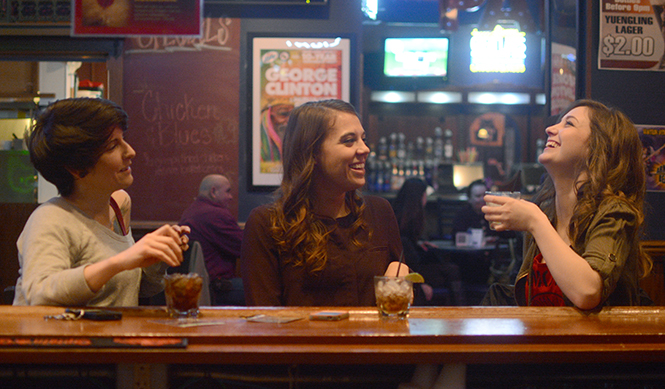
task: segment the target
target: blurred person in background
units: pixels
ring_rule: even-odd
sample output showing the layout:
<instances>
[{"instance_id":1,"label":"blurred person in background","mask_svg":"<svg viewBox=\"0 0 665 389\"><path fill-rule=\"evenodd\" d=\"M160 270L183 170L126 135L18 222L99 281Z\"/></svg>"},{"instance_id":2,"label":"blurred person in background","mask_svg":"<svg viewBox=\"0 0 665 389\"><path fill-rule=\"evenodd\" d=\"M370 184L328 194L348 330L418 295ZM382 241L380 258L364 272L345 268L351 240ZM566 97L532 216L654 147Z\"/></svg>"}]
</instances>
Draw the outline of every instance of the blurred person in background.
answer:
<instances>
[{"instance_id":1,"label":"blurred person in background","mask_svg":"<svg viewBox=\"0 0 665 389\"><path fill-rule=\"evenodd\" d=\"M393 202L393 208L399 225L401 240L404 252L404 261L411 271L418 272L423 276L425 283L419 284L422 293L416 295L415 301L416 305L425 305L433 299L433 288L439 288L446 287L451 291L455 305L466 305L460 275L459 267L443 255L437 252L436 247L422 238L425 222L425 208L427 201L427 184L419 178L409 178L404 183Z\"/></svg>"},{"instance_id":2,"label":"blurred person in background","mask_svg":"<svg viewBox=\"0 0 665 389\"><path fill-rule=\"evenodd\" d=\"M233 197L231 193L231 185L228 178L219 174L212 174L204 177L200 184L197 199L183 212L179 224L191 227L190 240L200 243L207 271L209 276L212 305L244 305L244 292L242 280L236 273L236 264L239 257L243 232L229 209L229 204Z\"/></svg>"}]
</instances>

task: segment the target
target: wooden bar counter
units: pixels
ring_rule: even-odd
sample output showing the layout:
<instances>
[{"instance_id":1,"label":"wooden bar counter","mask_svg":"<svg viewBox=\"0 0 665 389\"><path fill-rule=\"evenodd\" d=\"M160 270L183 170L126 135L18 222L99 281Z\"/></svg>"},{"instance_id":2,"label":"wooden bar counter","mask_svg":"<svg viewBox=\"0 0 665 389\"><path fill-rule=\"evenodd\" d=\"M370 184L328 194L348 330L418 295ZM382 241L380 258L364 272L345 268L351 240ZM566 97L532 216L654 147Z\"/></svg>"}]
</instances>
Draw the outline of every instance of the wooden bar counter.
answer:
<instances>
[{"instance_id":1,"label":"wooden bar counter","mask_svg":"<svg viewBox=\"0 0 665 389\"><path fill-rule=\"evenodd\" d=\"M385 365L423 364L427 363L510 364L665 363L665 307L619 307L607 308L598 313L584 313L572 308L450 307L412 308L409 318L403 321L385 321L380 319L375 308L351 308L349 319L338 321L310 321L309 314L323 308L203 308L199 319L210 325L187 327L174 326L175 319L169 319L163 307L143 307L118 309L124 314L120 321L78 321L45 320L43 316L61 314L65 309L54 307L22 307L0 306L0 365L33 364L85 365L90 364L140 364L161 365L168 369L184 365ZM270 318L301 318L287 323L251 322L245 318L262 314ZM90 340L113 340L125 347L84 344ZM182 342L187 344L172 348L169 344Z\"/></svg>"},{"instance_id":2,"label":"wooden bar counter","mask_svg":"<svg viewBox=\"0 0 665 389\"><path fill-rule=\"evenodd\" d=\"M93 362L86 355L95 355L94 363L130 363L197 364L204 363L237 364L295 363L300 364L356 364L439 363L460 362L469 363L552 362L578 362L665 361L665 308L630 307L605 309L598 314L585 314L572 308L498 308L478 307L412 308L409 319L402 321L384 321L379 319L375 309L350 309L350 319L338 321L309 321L308 314L321 309L311 308L273 308L259 309L233 308L203 309L199 320L217 320L218 324L184 328L163 324L171 321L162 307L122 308L123 318L119 321L73 321L45 320L43 316L61 313L64 309L53 307L21 307L1 306L0 311L0 341L6 341L0 349L0 363L55 363L84 364ZM59 347L11 347L6 344L7 339L77 339L94 338L151 339L187 339L187 346L183 348ZM245 318L256 314L303 319L287 323L248 322Z\"/></svg>"}]
</instances>

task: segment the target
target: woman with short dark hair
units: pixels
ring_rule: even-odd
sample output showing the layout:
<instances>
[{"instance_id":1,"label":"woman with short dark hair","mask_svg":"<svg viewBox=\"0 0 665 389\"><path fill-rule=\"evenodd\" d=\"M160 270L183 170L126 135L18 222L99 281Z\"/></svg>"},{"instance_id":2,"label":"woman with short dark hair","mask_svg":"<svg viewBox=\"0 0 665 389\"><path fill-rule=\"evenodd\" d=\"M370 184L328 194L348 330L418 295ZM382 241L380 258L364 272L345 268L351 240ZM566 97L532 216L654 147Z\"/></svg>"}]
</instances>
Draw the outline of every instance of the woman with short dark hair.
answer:
<instances>
[{"instance_id":1,"label":"woman with short dark hair","mask_svg":"<svg viewBox=\"0 0 665 389\"><path fill-rule=\"evenodd\" d=\"M183 261L182 252L187 247L189 227L164 225L135 243L129 228L131 201L125 190L133 181L130 164L136 153L124 139L124 134L127 129L127 114L118 106L109 100L84 98L59 100L53 103L38 117L28 142L31 161L44 178L56 186L60 194L38 207L29 218L17 242L20 268L15 293L14 305L113 306L138 306L139 295L149 297L164 289L161 282L166 266L177 266Z\"/></svg>"}]
</instances>

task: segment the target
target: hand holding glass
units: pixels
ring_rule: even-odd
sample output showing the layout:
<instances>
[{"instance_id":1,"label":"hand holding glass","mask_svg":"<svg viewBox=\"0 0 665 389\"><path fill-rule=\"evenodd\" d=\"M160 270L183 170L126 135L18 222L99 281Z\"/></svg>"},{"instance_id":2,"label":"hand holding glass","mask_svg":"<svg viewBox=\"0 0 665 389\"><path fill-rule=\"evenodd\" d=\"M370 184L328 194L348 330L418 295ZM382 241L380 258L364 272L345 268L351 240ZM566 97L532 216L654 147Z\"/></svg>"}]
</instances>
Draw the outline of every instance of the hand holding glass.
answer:
<instances>
[{"instance_id":1,"label":"hand holding glass","mask_svg":"<svg viewBox=\"0 0 665 389\"><path fill-rule=\"evenodd\" d=\"M508 197L516 199L520 199L521 197L521 193L516 191L489 191L485 192L486 195L499 196ZM497 226L501 224L500 222L491 222L490 225L490 229L495 230ZM501 206L500 205L500 204L488 202L487 205L491 207Z\"/></svg>"}]
</instances>

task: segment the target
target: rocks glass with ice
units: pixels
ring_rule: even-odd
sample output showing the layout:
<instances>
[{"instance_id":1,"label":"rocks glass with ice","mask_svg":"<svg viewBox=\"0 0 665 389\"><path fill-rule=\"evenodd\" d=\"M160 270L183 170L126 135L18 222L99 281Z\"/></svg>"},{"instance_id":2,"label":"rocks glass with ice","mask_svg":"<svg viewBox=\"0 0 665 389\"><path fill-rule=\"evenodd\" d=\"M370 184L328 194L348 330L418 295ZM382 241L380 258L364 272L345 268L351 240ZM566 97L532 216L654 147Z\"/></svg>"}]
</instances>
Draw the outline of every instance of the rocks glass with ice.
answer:
<instances>
[{"instance_id":1,"label":"rocks glass with ice","mask_svg":"<svg viewBox=\"0 0 665 389\"><path fill-rule=\"evenodd\" d=\"M169 315L174 318L194 318L198 316L199 312L199 301L203 284L203 279L199 274L193 273L186 274L174 273L164 276L165 290L165 296L167 308Z\"/></svg>"},{"instance_id":2,"label":"rocks glass with ice","mask_svg":"<svg viewBox=\"0 0 665 389\"><path fill-rule=\"evenodd\" d=\"M375 276L374 281L376 301L380 318L388 319L391 318L400 319L404 319L408 314L410 306L413 300L413 283L403 277Z\"/></svg>"}]
</instances>

